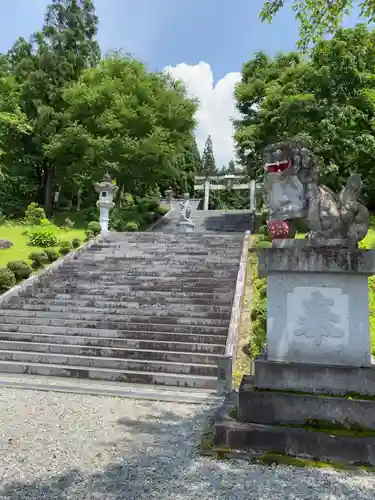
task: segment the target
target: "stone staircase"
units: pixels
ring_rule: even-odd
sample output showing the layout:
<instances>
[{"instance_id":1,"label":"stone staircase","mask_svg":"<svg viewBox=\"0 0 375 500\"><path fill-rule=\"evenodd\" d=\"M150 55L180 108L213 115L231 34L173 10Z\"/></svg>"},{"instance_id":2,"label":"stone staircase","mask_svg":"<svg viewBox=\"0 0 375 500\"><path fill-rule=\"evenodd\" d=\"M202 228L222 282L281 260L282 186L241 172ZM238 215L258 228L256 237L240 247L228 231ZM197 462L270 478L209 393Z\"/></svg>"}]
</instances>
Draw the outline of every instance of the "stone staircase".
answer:
<instances>
[{"instance_id":1,"label":"stone staircase","mask_svg":"<svg viewBox=\"0 0 375 500\"><path fill-rule=\"evenodd\" d=\"M0 372L7 373L67 377L105 381L163 385L207 389L214 389L216 385L218 360L224 353L243 238L243 234L205 233L182 234L155 232L138 233L112 233L104 240L96 242L79 253L75 259L69 259L60 267L40 278L36 287L27 287L17 295L0 304Z\"/></svg>"},{"instance_id":2,"label":"stone staircase","mask_svg":"<svg viewBox=\"0 0 375 500\"><path fill-rule=\"evenodd\" d=\"M253 226L253 216L249 210L206 210L198 210L199 200L191 200L191 218L195 226L195 232L223 232L230 233L232 232L243 233L248 230ZM153 230L157 232L172 231L179 218L180 209L178 201L174 201L172 205L172 210L168 217L162 218Z\"/></svg>"}]
</instances>

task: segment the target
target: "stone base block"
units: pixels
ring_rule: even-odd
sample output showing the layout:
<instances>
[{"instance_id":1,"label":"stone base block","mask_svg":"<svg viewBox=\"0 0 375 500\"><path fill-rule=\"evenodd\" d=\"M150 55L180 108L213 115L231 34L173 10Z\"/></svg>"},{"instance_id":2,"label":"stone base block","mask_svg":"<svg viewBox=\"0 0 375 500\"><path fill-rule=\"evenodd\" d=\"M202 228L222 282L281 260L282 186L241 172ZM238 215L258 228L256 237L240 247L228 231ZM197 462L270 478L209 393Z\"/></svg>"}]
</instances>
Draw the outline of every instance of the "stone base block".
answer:
<instances>
[{"instance_id":1,"label":"stone base block","mask_svg":"<svg viewBox=\"0 0 375 500\"><path fill-rule=\"evenodd\" d=\"M349 394L351 393L371 396L375 396L375 366L363 367L358 367L334 365L327 365L300 363L279 362L271 361L263 358L259 358L254 361L254 386L258 389L289 390L312 393L325 394Z\"/></svg>"},{"instance_id":2,"label":"stone base block","mask_svg":"<svg viewBox=\"0 0 375 500\"><path fill-rule=\"evenodd\" d=\"M350 465L375 465L375 438L371 437L351 438L334 436L328 433L318 432L313 432L297 428L283 427L238 422L233 419L227 419L215 422L213 432L213 450L225 449L226 450L247 452L251 455L260 457L268 452L315 460L321 460L331 462L339 462Z\"/></svg>"},{"instance_id":3,"label":"stone base block","mask_svg":"<svg viewBox=\"0 0 375 500\"><path fill-rule=\"evenodd\" d=\"M348 399L341 397L334 397L306 394L296 394L278 391L261 391L254 389L253 378L245 376L238 393L237 420L241 422L257 423L271 425L283 424L304 425L312 421L320 421L323 428L326 422L333 422L354 429L375 429L375 400Z\"/></svg>"}]
</instances>

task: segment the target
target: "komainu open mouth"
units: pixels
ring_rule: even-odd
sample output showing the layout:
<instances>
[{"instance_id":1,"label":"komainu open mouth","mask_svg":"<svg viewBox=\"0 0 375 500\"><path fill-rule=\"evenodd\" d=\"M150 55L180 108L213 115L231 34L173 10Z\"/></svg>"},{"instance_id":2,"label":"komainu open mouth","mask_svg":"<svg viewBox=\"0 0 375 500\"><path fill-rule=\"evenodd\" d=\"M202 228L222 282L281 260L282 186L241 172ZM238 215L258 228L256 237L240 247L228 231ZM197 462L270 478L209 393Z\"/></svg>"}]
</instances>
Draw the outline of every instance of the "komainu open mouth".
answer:
<instances>
[{"instance_id":1,"label":"komainu open mouth","mask_svg":"<svg viewBox=\"0 0 375 500\"><path fill-rule=\"evenodd\" d=\"M291 162L290 160L286 160L284 161L272 163L266 163L265 166L267 173L280 173L284 171L290 167L291 166Z\"/></svg>"}]
</instances>

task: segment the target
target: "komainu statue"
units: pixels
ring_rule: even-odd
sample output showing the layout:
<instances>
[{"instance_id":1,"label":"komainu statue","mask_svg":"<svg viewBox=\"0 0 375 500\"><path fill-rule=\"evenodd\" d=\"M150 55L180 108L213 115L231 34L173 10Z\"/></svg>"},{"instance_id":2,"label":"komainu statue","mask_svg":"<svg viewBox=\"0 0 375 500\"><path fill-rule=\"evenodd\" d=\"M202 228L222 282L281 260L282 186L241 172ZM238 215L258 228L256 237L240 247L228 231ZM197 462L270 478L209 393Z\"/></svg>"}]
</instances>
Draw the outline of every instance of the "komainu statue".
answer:
<instances>
[{"instance_id":1,"label":"komainu statue","mask_svg":"<svg viewBox=\"0 0 375 500\"><path fill-rule=\"evenodd\" d=\"M306 238L308 244L315 247L338 246L354 248L358 246L358 242L366 236L370 222L369 210L357 200L358 196L362 187L361 177L357 174L351 175L341 192L337 194L327 187L319 184L319 174L318 163L314 155L298 141L288 141L268 146L264 153L265 185L266 204L269 210L269 233L272 238L293 238L296 230L296 221L300 219L305 220L309 231Z\"/></svg>"}]
</instances>

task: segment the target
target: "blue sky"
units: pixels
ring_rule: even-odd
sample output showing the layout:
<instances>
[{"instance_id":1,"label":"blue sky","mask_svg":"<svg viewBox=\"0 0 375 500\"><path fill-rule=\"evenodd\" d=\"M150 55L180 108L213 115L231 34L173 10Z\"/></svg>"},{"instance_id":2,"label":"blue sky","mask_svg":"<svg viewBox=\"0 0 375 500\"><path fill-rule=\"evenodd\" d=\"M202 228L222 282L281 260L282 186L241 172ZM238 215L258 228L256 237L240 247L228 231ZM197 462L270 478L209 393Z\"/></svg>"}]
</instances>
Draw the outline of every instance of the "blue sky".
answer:
<instances>
[{"instance_id":1,"label":"blue sky","mask_svg":"<svg viewBox=\"0 0 375 500\"><path fill-rule=\"evenodd\" d=\"M95 7L100 20L98 37L103 52L113 49L122 49L140 58L153 70L171 66L176 76L186 81L193 94L201 99L200 128L197 133L198 143L201 149L208 134L213 136L215 154L219 163L227 163L233 155L231 138L225 139L227 135L231 135L230 117L235 113L233 102L233 87L239 76L243 62L251 58L254 52L263 50L272 55L279 51L294 50L298 36L298 26L290 7L283 8L271 24L262 24L258 17L264 0L95 0ZM2 0L0 8L0 52L8 51L18 36L27 37L41 27L48 0ZM352 25L358 22L358 11L344 24Z\"/></svg>"}]
</instances>

